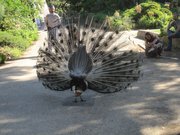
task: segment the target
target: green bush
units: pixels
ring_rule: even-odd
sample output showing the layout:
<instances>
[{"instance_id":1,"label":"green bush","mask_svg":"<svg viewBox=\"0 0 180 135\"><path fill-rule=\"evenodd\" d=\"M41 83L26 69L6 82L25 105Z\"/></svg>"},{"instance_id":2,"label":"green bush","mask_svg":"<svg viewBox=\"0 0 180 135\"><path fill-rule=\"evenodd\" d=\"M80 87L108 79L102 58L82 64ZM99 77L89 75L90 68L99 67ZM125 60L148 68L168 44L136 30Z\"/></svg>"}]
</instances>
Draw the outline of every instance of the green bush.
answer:
<instances>
[{"instance_id":1,"label":"green bush","mask_svg":"<svg viewBox=\"0 0 180 135\"><path fill-rule=\"evenodd\" d=\"M11 48L15 47L18 48L23 51L29 46L30 42L29 42L25 40L21 37L19 36L15 36L10 33L6 32L2 32L1 30L0 35L0 45L1 47L6 46L13 47Z\"/></svg>"},{"instance_id":2,"label":"green bush","mask_svg":"<svg viewBox=\"0 0 180 135\"><path fill-rule=\"evenodd\" d=\"M32 41L37 39L38 37L36 32L30 31L28 31L24 30L26 31L21 30L17 31L16 30L12 30L10 31L0 31L0 53L5 55L7 58L8 59L20 57L24 50L25 51L32 43Z\"/></svg>"},{"instance_id":3,"label":"green bush","mask_svg":"<svg viewBox=\"0 0 180 135\"><path fill-rule=\"evenodd\" d=\"M6 55L5 55L1 53L0 54L0 64L4 64L6 59Z\"/></svg>"},{"instance_id":4,"label":"green bush","mask_svg":"<svg viewBox=\"0 0 180 135\"><path fill-rule=\"evenodd\" d=\"M167 34L167 27L172 16L172 13L170 12L169 11L167 8L162 8L162 12L165 13L164 16L165 17L161 20L165 22L163 23L161 28L160 29L161 33L160 36L168 35ZM169 20L167 21L164 20Z\"/></svg>"},{"instance_id":5,"label":"green bush","mask_svg":"<svg viewBox=\"0 0 180 135\"><path fill-rule=\"evenodd\" d=\"M24 52L19 49L20 48L14 47L5 46L2 48L0 48L0 53L4 55L5 56L7 60L16 58L20 57L23 53Z\"/></svg>"},{"instance_id":6,"label":"green bush","mask_svg":"<svg viewBox=\"0 0 180 135\"><path fill-rule=\"evenodd\" d=\"M102 12L97 12L99 13L94 14L94 18L101 21L105 19L107 15L106 14Z\"/></svg>"},{"instance_id":7,"label":"green bush","mask_svg":"<svg viewBox=\"0 0 180 135\"><path fill-rule=\"evenodd\" d=\"M163 5L159 5L161 4L155 2L149 1L150 2L142 3L140 4L142 9L141 13L137 13L135 9L135 7L127 10L123 13L123 16L133 17L132 18L135 22L136 25L134 26L137 28L142 28L146 29L148 28L153 29L157 28L161 28L166 27L172 17L172 14L170 10L166 8L163 7Z\"/></svg>"},{"instance_id":8,"label":"green bush","mask_svg":"<svg viewBox=\"0 0 180 135\"><path fill-rule=\"evenodd\" d=\"M121 16L119 11L115 11L115 13L111 16L107 16L107 14L103 12L99 12L95 14L93 14L91 15L95 18L93 19L100 21L98 22L102 22L106 19L108 22L108 24L110 28L110 30L129 30L134 27L134 24L133 20L129 17Z\"/></svg>"},{"instance_id":9,"label":"green bush","mask_svg":"<svg viewBox=\"0 0 180 135\"><path fill-rule=\"evenodd\" d=\"M36 24L33 21L33 19L38 17L40 12L39 12L44 2L43 0L37 0L36 2L32 1L13 0L3 1L0 0L0 55L0 61L4 60L5 55L6 59L15 58L20 57L20 56L32 43L32 41L34 41L38 39L38 32Z\"/></svg>"},{"instance_id":10,"label":"green bush","mask_svg":"<svg viewBox=\"0 0 180 135\"><path fill-rule=\"evenodd\" d=\"M0 8L4 9L5 10L0 10L0 20L1 18L0 25L0 29L3 30L19 29L34 30L36 29L36 27L34 23L33 24L33 19L38 17L40 9L43 4L43 0L39 0L35 2L33 1L11 0L7 0L9 1L0 2ZM19 8L20 7L22 8Z\"/></svg>"},{"instance_id":11,"label":"green bush","mask_svg":"<svg viewBox=\"0 0 180 135\"><path fill-rule=\"evenodd\" d=\"M38 39L38 31L36 30L33 31L29 30L25 30L21 29L19 30L9 30L7 31L13 35L13 36L17 36L21 37L27 41L32 42L30 41L34 41Z\"/></svg>"},{"instance_id":12,"label":"green bush","mask_svg":"<svg viewBox=\"0 0 180 135\"><path fill-rule=\"evenodd\" d=\"M120 15L121 14L117 11L115 11L114 15L109 17L108 18L111 29L116 30L129 30L133 28L134 27L134 23L132 19L131 18L127 16L128 17L124 16L124 17Z\"/></svg>"}]
</instances>

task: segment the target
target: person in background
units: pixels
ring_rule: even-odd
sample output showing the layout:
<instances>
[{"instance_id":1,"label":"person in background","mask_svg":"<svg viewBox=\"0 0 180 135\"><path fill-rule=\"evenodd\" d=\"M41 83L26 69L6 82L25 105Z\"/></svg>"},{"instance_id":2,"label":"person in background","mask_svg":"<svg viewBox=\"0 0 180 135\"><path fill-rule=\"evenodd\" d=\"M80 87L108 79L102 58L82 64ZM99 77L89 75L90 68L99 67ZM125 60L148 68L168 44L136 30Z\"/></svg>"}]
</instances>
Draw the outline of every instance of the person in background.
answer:
<instances>
[{"instance_id":1,"label":"person in background","mask_svg":"<svg viewBox=\"0 0 180 135\"><path fill-rule=\"evenodd\" d=\"M146 46L145 51L145 53L147 57L154 57L161 56L161 55L163 48L163 44L159 39L158 37L149 32L146 32L145 35L145 48Z\"/></svg>"},{"instance_id":2,"label":"person in background","mask_svg":"<svg viewBox=\"0 0 180 135\"><path fill-rule=\"evenodd\" d=\"M61 24L61 17L56 13L55 12L55 7L52 5L50 5L49 8L49 14L46 15L45 19L45 23L47 28L48 34L48 38L53 39L57 39L58 35L58 28L60 28Z\"/></svg>"},{"instance_id":3,"label":"person in background","mask_svg":"<svg viewBox=\"0 0 180 135\"><path fill-rule=\"evenodd\" d=\"M173 14L173 19L169 24L167 28L168 40L168 44L167 48L164 49L164 51L171 51L172 49L172 39L175 38L180 38L180 19L178 19L178 14L176 13Z\"/></svg>"}]
</instances>

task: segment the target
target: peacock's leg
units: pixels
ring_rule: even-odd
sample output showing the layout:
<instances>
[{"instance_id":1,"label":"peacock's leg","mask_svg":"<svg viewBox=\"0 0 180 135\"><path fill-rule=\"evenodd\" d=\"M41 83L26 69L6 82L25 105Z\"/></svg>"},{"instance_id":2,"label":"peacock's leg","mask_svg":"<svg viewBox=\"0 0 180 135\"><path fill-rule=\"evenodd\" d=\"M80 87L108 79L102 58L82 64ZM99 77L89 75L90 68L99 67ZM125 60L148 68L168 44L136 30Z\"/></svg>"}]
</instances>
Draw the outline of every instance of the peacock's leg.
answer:
<instances>
[{"instance_id":1,"label":"peacock's leg","mask_svg":"<svg viewBox=\"0 0 180 135\"><path fill-rule=\"evenodd\" d=\"M81 102L85 102L87 100L82 99L82 96L80 96Z\"/></svg>"},{"instance_id":2,"label":"peacock's leg","mask_svg":"<svg viewBox=\"0 0 180 135\"><path fill-rule=\"evenodd\" d=\"M77 103L77 97L75 96L74 102Z\"/></svg>"}]
</instances>

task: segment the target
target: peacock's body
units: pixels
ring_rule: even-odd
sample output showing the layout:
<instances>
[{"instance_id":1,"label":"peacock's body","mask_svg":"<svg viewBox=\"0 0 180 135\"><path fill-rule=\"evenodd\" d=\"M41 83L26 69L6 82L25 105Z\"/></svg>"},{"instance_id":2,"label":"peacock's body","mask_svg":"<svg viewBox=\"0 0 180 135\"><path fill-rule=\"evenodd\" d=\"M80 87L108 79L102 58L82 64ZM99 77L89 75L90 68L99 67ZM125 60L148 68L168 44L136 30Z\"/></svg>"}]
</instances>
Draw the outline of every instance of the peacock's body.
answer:
<instances>
[{"instance_id":1,"label":"peacock's body","mask_svg":"<svg viewBox=\"0 0 180 135\"><path fill-rule=\"evenodd\" d=\"M80 96L82 92L88 89L93 90L97 92L104 93L110 93L119 91L127 88L130 84L138 79L140 75L139 68L139 58L137 54L130 50L124 49L129 43L128 39L122 38L124 32L110 32L109 33L106 20L99 25L98 21L93 19L93 17L87 17L84 23L81 22L80 16L76 17L64 18L65 24L59 28L58 38L54 38L52 37L48 39L48 45L44 44L44 46L39 51L39 56L37 62L37 77L41 80L43 85L51 90L62 91L70 89L74 91L76 96Z\"/></svg>"}]
</instances>

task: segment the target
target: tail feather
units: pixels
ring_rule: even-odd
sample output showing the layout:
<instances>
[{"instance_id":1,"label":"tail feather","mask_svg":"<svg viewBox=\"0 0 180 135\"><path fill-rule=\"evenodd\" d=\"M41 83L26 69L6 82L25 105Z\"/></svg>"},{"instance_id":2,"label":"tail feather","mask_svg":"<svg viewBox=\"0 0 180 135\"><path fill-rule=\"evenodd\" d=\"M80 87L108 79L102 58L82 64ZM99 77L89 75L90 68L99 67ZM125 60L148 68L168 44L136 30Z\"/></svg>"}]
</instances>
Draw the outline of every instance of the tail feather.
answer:
<instances>
[{"instance_id":1,"label":"tail feather","mask_svg":"<svg viewBox=\"0 0 180 135\"><path fill-rule=\"evenodd\" d=\"M63 23L64 23L59 29L58 39L53 38L48 39L48 45L44 45L44 47L39 50L39 56L37 62L37 74L38 78L42 81L44 86L52 90L62 91L70 88L71 86L70 82L72 78L80 78L86 80L88 83L88 88L101 93L110 93L119 91L128 87L128 86L139 78L140 74L139 65L140 67L140 61L137 53L127 49L130 43L129 38L125 37L126 32L110 31L108 29L108 25L106 20L100 23L100 21L91 16L87 16L86 18L82 15L75 16L64 16Z\"/></svg>"}]
</instances>

